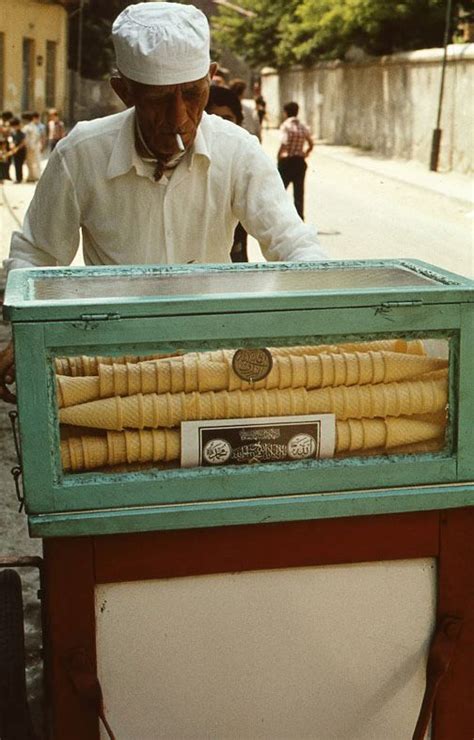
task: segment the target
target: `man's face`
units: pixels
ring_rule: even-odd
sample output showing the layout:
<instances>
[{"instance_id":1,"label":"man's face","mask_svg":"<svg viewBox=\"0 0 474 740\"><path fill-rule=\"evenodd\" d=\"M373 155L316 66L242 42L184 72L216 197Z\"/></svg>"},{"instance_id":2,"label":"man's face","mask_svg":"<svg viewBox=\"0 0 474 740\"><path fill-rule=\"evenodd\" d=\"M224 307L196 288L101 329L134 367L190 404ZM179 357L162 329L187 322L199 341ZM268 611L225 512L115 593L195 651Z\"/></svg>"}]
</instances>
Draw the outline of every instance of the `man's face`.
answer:
<instances>
[{"instance_id":1,"label":"man's face","mask_svg":"<svg viewBox=\"0 0 474 740\"><path fill-rule=\"evenodd\" d=\"M208 99L210 79L208 74L205 78L194 81L173 85L147 85L121 78L113 78L112 85L115 91L127 106L135 106L136 113L141 132L148 147L158 158L166 160L175 155L179 150L176 139L176 134L180 134L186 150L192 145Z\"/></svg>"}]
</instances>

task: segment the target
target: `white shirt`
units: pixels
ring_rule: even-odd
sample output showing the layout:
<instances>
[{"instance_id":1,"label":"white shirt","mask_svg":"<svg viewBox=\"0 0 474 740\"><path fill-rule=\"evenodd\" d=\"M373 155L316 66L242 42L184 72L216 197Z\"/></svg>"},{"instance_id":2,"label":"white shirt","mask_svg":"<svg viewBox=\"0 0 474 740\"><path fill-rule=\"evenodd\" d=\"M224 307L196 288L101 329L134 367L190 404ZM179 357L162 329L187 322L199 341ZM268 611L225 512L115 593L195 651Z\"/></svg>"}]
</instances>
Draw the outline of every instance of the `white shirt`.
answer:
<instances>
[{"instance_id":1,"label":"white shirt","mask_svg":"<svg viewBox=\"0 0 474 740\"><path fill-rule=\"evenodd\" d=\"M233 124L216 117L204 114L193 146L174 171L171 180L164 177L158 183L153 180L153 167L142 161L136 152L134 141L134 108L114 115L78 124L69 135L58 143L37 186L35 195L26 214L22 232L13 232L9 259L3 263L7 269L31 266L69 265L74 258L79 244L79 232L82 227L84 260L89 265L229 262L234 229L238 221L259 241L265 257L271 261L301 261L322 259L326 256L318 243L315 229L301 221L287 195L275 166L262 150L257 139Z\"/></svg>"},{"instance_id":2,"label":"white shirt","mask_svg":"<svg viewBox=\"0 0 474 740\"><path fill-rule=\"evenodd\" d=\"M35 150L40 148L41 138L40 132L37 125L33 121L23 127L23 131L25 135L26 144L26 148L31 150Z\"/></svg>"}]
</instances>

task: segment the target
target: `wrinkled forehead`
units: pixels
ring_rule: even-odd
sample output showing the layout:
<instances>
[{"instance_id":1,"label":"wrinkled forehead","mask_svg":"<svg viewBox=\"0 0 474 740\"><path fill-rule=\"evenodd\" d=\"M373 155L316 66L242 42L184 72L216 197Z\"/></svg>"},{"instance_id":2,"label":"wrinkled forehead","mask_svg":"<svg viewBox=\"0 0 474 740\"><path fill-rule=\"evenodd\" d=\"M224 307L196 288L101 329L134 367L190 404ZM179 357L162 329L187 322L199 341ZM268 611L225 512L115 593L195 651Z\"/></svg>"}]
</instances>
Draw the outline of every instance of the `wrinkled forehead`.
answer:
<instances>
[{"instance_id":1,"label":"wrinkled forehead","mask_svg":"<svg viewBox=\"0 0 474 740\"><path fill-rule=\"evenodd\" d=\"M210 82L209 74L196 80L176 84L158 85L154 85L144 84L130 79L122 75L133 92L141 97L158 97L179 91L194 90L206 90Z\"/></svg>"}]
</instances>

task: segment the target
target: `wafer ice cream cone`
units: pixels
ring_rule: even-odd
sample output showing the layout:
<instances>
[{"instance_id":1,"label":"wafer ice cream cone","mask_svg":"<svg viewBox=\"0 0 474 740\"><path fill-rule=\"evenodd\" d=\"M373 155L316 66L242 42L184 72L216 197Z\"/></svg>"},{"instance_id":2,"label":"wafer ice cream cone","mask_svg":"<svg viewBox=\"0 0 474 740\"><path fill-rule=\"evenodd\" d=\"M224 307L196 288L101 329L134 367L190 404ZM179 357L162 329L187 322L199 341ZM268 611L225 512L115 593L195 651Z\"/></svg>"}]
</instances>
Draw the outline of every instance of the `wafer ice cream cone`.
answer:
<instances>
[{"instance_id":1,"label":"wafer ice cream cone","mask_svg":"<svg viewBox=\"0 0 474 740\"><path fill-rule=\"evenodd\" d=\"M362 342L343 343L336 345L332 344L310 345L270 348L272 355L304 354L307 355L325 353L337 353L377 351L385 351L401 353L422 355L426 354L422 340L388 339L386 340L377 340Z\"/></svg>"},{"instance_id":2,"label":"wafer ice cream cone","mask_svg":"<svg viewBox=\"0 0 474 740\"><path fill-rule=\"evenodd\" d=\"M177 352L170 354L156 354L145 356L138 356L128 355L120 357L108 356L90 356L60 357L55 358L55 370L58 375L62 375L75 377L86 376L94 376L98 374L98 368L99 364L111 365L112 364L118 364L133 363L175 356L181 353Z\"/></svg>"},{"instance_id":3,"label":"wafer ice cream cone","mask_svg":"<svg viewBox=\"0 0 474 740\"><path fill-rule=\"evenodd\" d=\"M273 356L302 355L310 355L314 354L377 351L385 351L414 354L425 354L422 340L389 339L391 340L376 340L367 342L345 343L338 345L330 345L324 344L287 347L273 347L271 351ZM55 359L56 374L75 377L93 375L98 375L98 366L101 364L105 365L134 363L170 357L183 354L179 352L168 354L157 354L146 356L135 356L127 355L122 357L102 356L89 356L59 357ZM218 350L205 353L200 353L201 357L206 354L209 361L225 361L236 350ZM187 353L190 355L198 353Z\"/></svg>"},{"instance_id":4,"label":"wafer ice cream cone","mask_svg":"<svg viewBox=\"0 0 474 740\"><path fill-rule=\"evenodd\" d=\"M394 448L398 446L422 442L437 438L444 432L444 424L437 422L409 417L388 417L384 419L352 419L337 422L337 435L336 452L363 450L374 448Z\"/></svg>"},{"instance_id":5,"label":"wafer ice cream cone","mask_svg":"<svg viewBox=\"0 0 474 740\"><path fill-rule=\"evenodd\" d=\"M264 379L251 384L240 379L233 370L230 356L223 355L223 361L209 361L206 355L192 354L150 362L105 365L99 364L97 376L73 378L58 375L58 404L60 408L75 405L99 398L154 393L235 390L279 389L304 387L308 389L329 386L365 384L396 381L416 376L434 369L446 367L446 361L435 358L382 351L369 351L364 353L353 353L276 356L270 374Z\"/></svg>"},{"instance_id":6,"label":"wafer ice cream cone","mask_svg":"<svg viewBox=\"0 0 474 740\"><path fill-rule=\"evenodd\" d=\"M159 430L108 432L106 436L88 436L72 437L61 442L61 455L64 470L91 470L98 467L140 463L169 462L180 458L180 435L178 430ZM402 445L404 451L424 451L420 444L432 440L438 440L443 431L443 424L407 417L384 419L368 419L340 421L336 422L336 453L362 452L378 448L382 450Z\"/></svg>"},{"instance_id":7,"label":"wafer ice cream cone","mask_svg":"<svg viewBox=\"0 0 474 740\"><path fill-rule=\"evenodd\" d=\"M106 436L89 436L71 437L61 442L61 456L64 469L76 471L83 470L91 470L98 467L118 465L124 463L168 462L179 458L180 452L180 439L178 430L163 430L112 432L108 432Z\"/></svg>"},{"instance_id":8,"label":"wafer ice cream cone","mask_svg":"<svg viewBox=\"0 0 474 740\"><path fill-rule=\"evenodd\" d=\"M104 399L61 409L59 413L61 423L96 428L108 429L174 427L187 420L294 415L317 413L335 413L338 419L395 416L429 413L442 410L447 405L447 383L442 380L415 381L351 387L327 388L310 391L302 388L284 390L228 391L200 393L152 394Z\"/></svg>"},{"instance_id":9,"label":"wafer ice cream cone","mask_svg":"<svg viewBox=\"0 0 474 740\"><path fill-rule=\"evenodd\" d=\"M100 398L100 386L98 376L81 376L73 377L65 375L56 375L57 400L59 408L81 404L96 399Z\"/></svg>"}]
</instances>

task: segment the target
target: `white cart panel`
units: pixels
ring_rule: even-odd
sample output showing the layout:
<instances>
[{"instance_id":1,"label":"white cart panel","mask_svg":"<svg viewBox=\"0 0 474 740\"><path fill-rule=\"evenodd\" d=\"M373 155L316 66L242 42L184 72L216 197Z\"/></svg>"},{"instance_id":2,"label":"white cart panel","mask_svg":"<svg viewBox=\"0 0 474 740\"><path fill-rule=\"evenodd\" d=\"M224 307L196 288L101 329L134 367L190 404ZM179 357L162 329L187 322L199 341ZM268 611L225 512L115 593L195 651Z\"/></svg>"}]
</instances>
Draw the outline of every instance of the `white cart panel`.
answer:
<instances>
[{"instance_id":1,"label":"white cart panel","mask_svg":"<svg viewBox=\"0 0 474 740\"><path fill-rule=\"evenodd\" d=\"M436 570L435 559L421 559L361 564L284 569L101 585L96 590L97 648L98 671L110 723L119 740L143 740L199 738L268 740L298 738L325 740L396 740L411 737L423 696L427 650L435 618Z\"/></svg>"}]
</instances>

